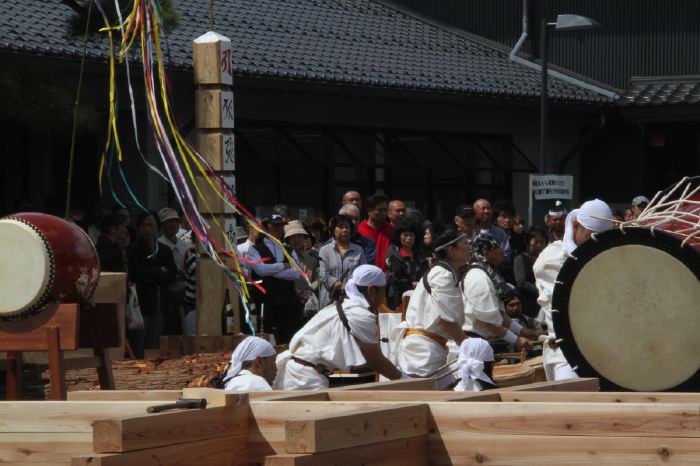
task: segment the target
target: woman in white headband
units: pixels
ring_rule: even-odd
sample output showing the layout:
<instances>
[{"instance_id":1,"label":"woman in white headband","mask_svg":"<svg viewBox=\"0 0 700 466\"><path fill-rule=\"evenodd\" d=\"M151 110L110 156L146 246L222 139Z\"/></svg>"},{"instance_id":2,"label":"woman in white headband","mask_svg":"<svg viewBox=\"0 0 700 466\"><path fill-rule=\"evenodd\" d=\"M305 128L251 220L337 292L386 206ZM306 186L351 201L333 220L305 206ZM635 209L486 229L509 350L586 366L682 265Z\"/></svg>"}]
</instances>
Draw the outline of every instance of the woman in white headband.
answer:
<instances>
[{"instance_id":1,"label":"woman in white headband","mask_svg":"<svg viewBox=\"0 0 700 466\"><path fill-rule=\"evenodd\" d=\"M458 231L448 230L435 239L434 259L432 268L427 271L419 281L409 301L404 321L391 332L392 358L396 357L400 368L405 373L421 377L431 376L437 370L446 364L448 355L448 341L453 341L458 345L466 338L462 328L464 321L464 309L459 287L460 271L468 262L470 251L466 235Z\"/></svg>"},{"instance_id":2,"label":"woman in white headband","mask_svg":"<svg viewBox=\"0 0 700 466\"><path fill-rule=\"evenodd\" d=\"M575 253L575 249L586 241L594 234L612 228L612 212L607 204L599 199L584 202L579 209L568 213L563 241L554 241L541 252L533 266L535 280L539 293L538 301L545 316L548 328L548 341L543 345L544 369L548 380L560 380L578 377L566 360L561 350L554 344L556 337L552 316L552 298L558 274L565 261Z\"/></svg>"}]
</instances>

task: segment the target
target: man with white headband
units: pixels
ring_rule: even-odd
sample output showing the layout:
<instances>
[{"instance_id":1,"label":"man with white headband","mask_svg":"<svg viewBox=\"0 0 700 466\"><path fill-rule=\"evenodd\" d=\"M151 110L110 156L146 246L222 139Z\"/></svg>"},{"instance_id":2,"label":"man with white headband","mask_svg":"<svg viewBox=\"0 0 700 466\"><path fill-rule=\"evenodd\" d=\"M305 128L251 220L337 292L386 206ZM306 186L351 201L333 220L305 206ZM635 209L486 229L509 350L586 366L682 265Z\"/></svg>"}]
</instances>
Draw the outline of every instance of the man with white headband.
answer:
<instances>
[{"instance_id":1,"label":"man with white headband","mask_svg":"<svg viewBox=\"0 0 700 466\"><path fill-rule=\"evenodd\" d=\"M575 209L567 216L563 241L554 241L542 251L533 266L535 280L539 293L538 302L542 307L548 327L548 341L543 345L544 369L548 380L559 380L578 377L566 360L561 349L552 344L556 339L552 316L552 300L555 284L560 270L566 260L574 254L575 249L590 238L592 234L601 232L612 228L612 212L608 205L603 201L596 199L583 203L579 209Z\"/></svg>"},{"instance_id":2,"label":"man with white headband","mask_svg":"<svg viewBox=\"0 0 700 466\"><path fill-rule=\"evenodd\" d=\"M274 348L269 342L258 337L249 336L237 345L232 355L229 369L224 380L226 392L255 391L269 391L277 370L275 362L276 352Z\"/></svg>"},{"instance_id":3,"label":"man with white headband","mask_svg":"<svg viewBox=\"0 0 700 466\"><path fill-rule=\"evenodd\" d=\"M384 299L386 280L384 272L374 265L365 264L356 268L345 286L345 297L320 310L310 321L295 334L290 343L289 350L279 355L277 359L278 374L274 384L275 388L281 390L316 390L329 388L328 375L334 370L348 370L352 366L360 366L365 364L390 379L397 379L403 377L401 373L382 353L377 335L376 310Z\"/></svg>"}]
</instances>

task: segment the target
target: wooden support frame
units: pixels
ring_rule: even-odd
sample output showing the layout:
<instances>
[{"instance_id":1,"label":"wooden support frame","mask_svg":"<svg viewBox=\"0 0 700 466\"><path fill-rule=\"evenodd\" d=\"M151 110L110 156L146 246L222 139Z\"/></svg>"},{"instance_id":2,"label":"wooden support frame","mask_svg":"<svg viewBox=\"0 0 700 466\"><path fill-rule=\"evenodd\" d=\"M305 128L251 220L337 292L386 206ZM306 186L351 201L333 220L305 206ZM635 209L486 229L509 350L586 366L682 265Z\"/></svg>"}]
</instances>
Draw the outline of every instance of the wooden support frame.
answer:
<instances>
[{"instance_id":1,"label":"wooden support frame","mask_svg":"<svg viewBox=\"0 0 700 466\"><path fill-rule=\"evenodd\" d=\"M109 354L104 347L110 344L117 345L119 341L118 304L99 304L81 320L78 304L53 304L40 313L23 320L16 321L0 322L0 351L7 351L12 363L8 371L8 399L21 399L21 353L25 351L47 351L50 376L50 399L55 400L65 400L67 396L65 380L66 369L92 367L97 369L100 387L106 390L115 388ZM77 349L82 346L92 348L94 357L65 359L64 351Z\"/></svg>"}]
</instances>

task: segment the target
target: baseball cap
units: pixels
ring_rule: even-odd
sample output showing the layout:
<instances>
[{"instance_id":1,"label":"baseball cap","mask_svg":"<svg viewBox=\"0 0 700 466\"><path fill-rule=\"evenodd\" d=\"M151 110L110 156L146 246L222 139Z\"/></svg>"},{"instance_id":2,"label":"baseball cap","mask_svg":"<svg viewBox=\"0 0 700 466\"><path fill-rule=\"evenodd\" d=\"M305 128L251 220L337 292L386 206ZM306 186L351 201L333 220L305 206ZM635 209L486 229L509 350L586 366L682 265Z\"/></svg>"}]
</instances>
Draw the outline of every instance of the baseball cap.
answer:
<instances>
[{"instance_id":1,"label":"baseball cap","mask_svg":"<svg viewBox=\"0 0 700 466\"><path fill-rule=\"evenodd\" d=\"M181 220L176 210L168 207L164 207L166 208L161 209L158 214L159 218L161 224L167 221L172 220Z\"/></svg>"},{"instance_id":2,"label":"baseball cap","mask_svg":"<svg viewBox=\"0 0 700 466\"><path fill-rule=\"evenodd\" d=\"M472 218L476 215L472 207L466 204L462 204L457 208L455 212L455 216L463 218Z\"/></svg>"},{"instance_id":3,"label":"baseball cap","mask_svg":"<svg viewBox=\"0 0 700 466\"><path fill-rule=\"evenodd\" d=\"M641 204L649 204L649 202L650 202L648 198L644 196L638 196L634 198L633 199L631 205L633 206L637 206Z\"/></svg>"}]
</instances>

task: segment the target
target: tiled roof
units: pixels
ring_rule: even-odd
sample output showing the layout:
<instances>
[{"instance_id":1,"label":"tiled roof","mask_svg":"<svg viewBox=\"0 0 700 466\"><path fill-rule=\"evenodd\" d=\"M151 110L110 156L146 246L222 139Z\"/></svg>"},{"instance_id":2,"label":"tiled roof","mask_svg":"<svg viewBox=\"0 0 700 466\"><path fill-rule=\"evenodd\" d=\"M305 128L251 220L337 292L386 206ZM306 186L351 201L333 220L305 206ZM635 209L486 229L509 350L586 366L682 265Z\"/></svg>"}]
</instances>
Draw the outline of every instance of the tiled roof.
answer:
<instances>
[{"instance_id":1,"label":"tiled roof","mask_svg":"<svg viewBox=\"0 0 700 466\"><path fill-rule=\"evenodd\" d=\"M618 105L625 106L649 106L695 104L700 103L700 76L684 76L680 77L632 78L629 87L618 101Z\"/></svg>"},{"instance_id":2,"label":"tiled roof","mask_svg":"<svg viewBox=\"0 0 700 466\"><path fill-rule=\"evenodd\" d=\"M534 98L539 96L540 73L508 59L508 49L480 38L436 24L382 2L370 0L215 0L215 29L232 40L234 51L234 72L245 75L407 90L417 90L512 98ZM82 38L67 37L67 22L73 11L59 0L0 0L0 50L79 58L82 53ZM172 66L191 68L191 41L209 29L209 0L178 0L175 4L180 16L180 25L168 37ZM610 97L553 77L550 81L550 96L554 99L590 103L611 103ZM95 38L88 46L88 56L92 59L107 60L106 40Z\"/></svg>"}]
</instances>

